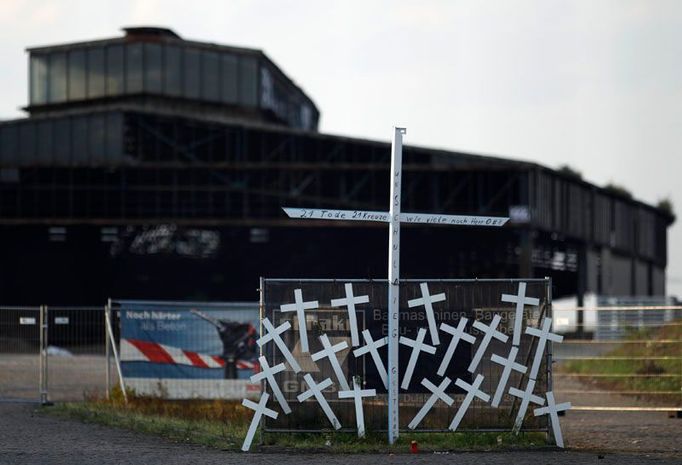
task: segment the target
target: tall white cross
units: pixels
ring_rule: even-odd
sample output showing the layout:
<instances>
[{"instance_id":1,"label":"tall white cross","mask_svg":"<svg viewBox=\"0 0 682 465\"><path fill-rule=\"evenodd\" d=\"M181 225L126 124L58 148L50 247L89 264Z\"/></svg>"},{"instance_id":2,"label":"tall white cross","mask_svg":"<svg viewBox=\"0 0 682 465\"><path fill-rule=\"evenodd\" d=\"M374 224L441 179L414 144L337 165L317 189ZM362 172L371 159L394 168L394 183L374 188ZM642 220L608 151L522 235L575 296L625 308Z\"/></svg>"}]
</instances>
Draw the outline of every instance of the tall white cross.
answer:
<instances>
[{"instance_id":1,"label":"tall white cross","mask_svg":"<svg viewBox=\"0 0 682 465\"><path fill-rule=\"evenodd\" d=\"M303 302L302 289L295 289L294 292L295 302L292 304L285 304L280 307L280 312L295 312L298 320L299 331L299 335L301 343L301 352L308 352L307 323L305 314L305 310L315 309L319 307L318 301L313 301Z\"/></svg>"},{"instance_id":2,"label":"tall white cross","mask_svg":"<svg viewBox=\"0 0 682 465\"><path fill-rule=\"evenodd\" d=\"M253 383L266 379L276 399L280 405L284 413L288 414L292 412L284 396L275 379L274 375L285 370L285 365L282 363L278 364L273 367L270 367L267 361L266 357L262 356L258 358L261 372L255 374L250 377L250 381Z\"/></svg>"},{"instance_id":3,"label":"tall white cross","mask_svg":"<svg viewBox=\"0 0 682 465\"><path fill-rule=\"evenodd\" d=\"M401 386L402 389L408 389L420 352L423 351L431 354L435 354L436 348L427 344L423 343L427 331L423 328L419 328L417 336L415 340L402 336L399 338L399 343L412 348L412 350L409 361L404 374Z\"/></svg>"},{"instance_id":4,"label":"tall white cross","mask_svg":"<svg viewBox=\"0 0 682 465\"><path fill-rule=\"evenodd\" d=\"M438 370L437 373L440 377L444 375L458 345L460 340L473 344L475 343L476 339L475 337L465 332L465 328L468 321L467 317L461 317L456 328L446 323L441 323L440 330L453 336L444 355Z\"/></svg>"},{"instance_id":5,"label":"tall white cross","mask_svg":"<svg viewBox=\"0 0 682 465\"><path fill-rule=\"evenodd\" d=\"M343 341L332 346L328 338L327 334L322 334L319 338L324 348L322 350L311 355L312 361L317 361L323 358L328 358L334 372L341 386L345 391L350 389L345 376L337 358L336 353L348 348L347 342Z\"/></svg>"},{"instance_id":6,"label":"tall white cross","mask_svg":"<svg viewBox=\"0 0 682 465\"><path fill-rule=\"evenodd\" d=\"M504 368L501 374L491 405L496 408L499 407L500 402L505 390L512 371L513 370L523 374L527 372L527 367L515 362L519 348L513 345L507 358L504 358L496 354L492 354L491 361L493 362L502 365Z\"/></svg>"},{"instance_id":7,"label":"tall white cross","mask_svg":"<svg viewBox=\"0 0 682 465\"><path fill-rule=\"evenodd\" d=\"M478 374L472 384L469 384L459 378L455 381L456 385L467 392L465 397L449 427L450 431L456 431L459 425L471 403L475 396L477 397L485 402L489 402L490 396L479 389L484 377L483 375Z\"/></svg>"},{"instance_id":8,"label":"tall white cross","mask_svg":"<svg viewBox=\"0 0 682 465\"><path fill-rule=\"evenodd\" d=\"M369 295L357 296L356 298L353 293L352 283L345 283L345 288L346 298L331 299L331 307L347 306L349 323L351 332L351 345L354 347L360 344L358 332L356 313L355 305L358 304L369 303Z\"/></svg>"},{"instance_id":9,"label":"tall white cross","mask_svg":"<svg viewBox=\"0 0 682 465\"><path fill-rule=\"evenodd\" d=\"M438 399L442 400L444 402L450 407L454 401L454 399L445 393L445 389L450 385L451 381L447 376L442 381L439 386L436 386L426 378L422 379L421 384L433 393L408 425L408 429L415 429L425 416L431 410Z\"/></svg>"},{"instance_id":10,"label":"tall white cross","mask_svg":"<svg viewBox=\"0 0 682 465\"><path fill-rule=\"evenodd\" d=\"M303 402L311 397L315 398L333 427L337 430L341 428L341 424L331 409L322 392L325 389L329 387L333 384L330 378L327 378L318 384L317 385L310 374L305 374L304 379L309 387L309 389L297 396L298 402Z\"/></svg>"},{"instance_id":11,"label":"tall white cross","mask_svg":"<svg viewBox=\"0 0 682 465\"><path fill-rule=\"evenodd\" d=\"M393 127L391 154L389 211L330 210L298 208L282 208L290 218L348 221L368 221L388 223L389 227L388 256L388 413L388 442L392 445L399 436L399 390L398 386L399 304L400 223L465 226L501 227L508 221L509 217L496 217L410 213L401 213L402 147L402 138L406 132L405 128Z\"/></svg>"},{"instance_id":12,"label":"tall white cross","mask_svg":"<svg viewBox=\"0 0 682 465\"><path fill-rule=\"evenodd\" d=\"M364 397L371 397L376 396L376 389L370 389L362 390L359 385L355 377L353 380L353 390L338 391L338 396L340 399L347 398L353 398L355 407L356 421L358 432L358 437L365 437L364 414L362 399Z\"/></svg>"},{"instance_id":13,"label":"tall white cross","mask_svg":"<svg viewBox=\"0 0 682 465\"><path fill-rule=\"evenodd\" d=\"M373 341L370 331L365 329L362 333L366 345L354 350L353 353L356 358L369 353L373 360L379 375L385 388L388 388L387 381L387 376L386 369L379 353L377 349L387 344L388 338L386 337Z\"/></svg>"},{"instance_id":14,"label":"tall white cross","mask_svg":"<svg viewBox=\"0 0 682 465\"><path fill-rule=\"evenodd\" d=\"M411 308L423 305L425 310L427 320L432 344L436 346L440 344L437 325L432 303L442 302L446 300L445 293L440 293L432 296L430 295L427 283L420 283L420 288L422 296L421 298L413 299L408 301L408 307Z\"/></svg>"},{"instance_id":15,"label":"tall white cross","mask_svg":"<svg viewBox=\"0 0 682 465\"><path fill-rule=\"evenodd\" d=\"M274 341L276 345L280 350L285 359L296 373L300 372L301 368L291 352L287 347L280 335L291 328L291 323L287 321L276 328L271 323L268 318L263 318L262 324L266 334L262 335L256 342L261 348L270 341Z\"/></svg>"},{"instance_id":16,"label":"tall white cross","mask_svg":"<svg viewBox=\"0 0 682 465\"><path fill-rule=\"evenodd\" d=\"M502 302L516 303L513 337L512 345L518 346L520 343L524 306L526 305L539 306L539 298L526 297L527 282L520 282L517 295L502 294L501 299Z\"/></svg>"},{"instance_id":17,"label":"tall white cross","mask_svg":"<svg viewBox=\"0 0 682 465\"><path fill-rule=\"evenodd\" d=\"M555 399L552 391L548 391L546 394L547 400L547 406L535 409L534 410L534 416L539 416L549 414L555 441L557 446L563 448L564 444L558 416L558 412L569 410L571 407L571 403L567 402L559 404L555 404Z\"/></svg>"},{"instance_id":18,"label":"tall white cross","mask_svg":"<svg viewBox=\"0 0 682 465\"><path fill-rule=\"evenodd\" d=\"M514 387L509 388L509 394L522 400L518 410L513 429L514 434L519 432L526 414L526 412L530 402L539 405L544 405L544 399L538 396L533 394L533 389L534 391L536 381L533 379L529 379L525 390L522 391Z\"/></svg>"},{"instance_id":19,"label":"tall white cross","mask_svg":"<svg viewBox=\"0 0 682 465\"><path fill-rule=\"evenodd\" d=\"M255 411L244 441L241 450L245 452L249 450L254 436L262 415L275 419L278 417L278 413L275 411L266 407L269 396L267 393L263 392L258 403L256 403L248 399L243 399L242 404L245 407Z\"/></svg>"},{"instance_id":20,"label":"tall white cross","mask_svg":"<svg viewBox=\"0 0 682 465\"><path fill-rule=\"evenodd\" d=\"M559 343L563 341L563 336L549 332L551 331L552 318L544 318L542 328L541 330L530 327L526 328L526 334L534 336L538 338L538 340L533 362L529 375L530 379L536 379L540 366L547 341L559 342Z\"/></svg>"},{"instance_id":21,"label":"tall white cross","mask_svg":"<svg viewBox=\"0 0 682 465\"><path fill-rule=\"evenodd\" d=\"M474 373L493 337L498 340L504 343L508 340L508 336L502 333L496 329L501 319L500 315L495 315L490 325L486 325L479 321L475 321L472 326L485 334L468 368L469 372Z\"/></svg>"}]
</instances>

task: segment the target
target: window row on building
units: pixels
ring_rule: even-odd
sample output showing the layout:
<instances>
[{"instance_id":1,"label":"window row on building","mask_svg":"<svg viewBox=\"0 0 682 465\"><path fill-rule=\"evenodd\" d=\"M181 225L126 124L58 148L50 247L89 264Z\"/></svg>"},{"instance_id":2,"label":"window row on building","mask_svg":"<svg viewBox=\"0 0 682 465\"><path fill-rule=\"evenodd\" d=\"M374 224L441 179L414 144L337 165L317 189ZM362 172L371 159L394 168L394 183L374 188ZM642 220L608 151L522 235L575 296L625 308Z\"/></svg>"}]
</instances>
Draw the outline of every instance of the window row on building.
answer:
<instances>
[{"instance_id":1,"label":"window row on building","mask_svg":"<svg viewBox=\"0 0 682 465\"><path fill-rule=\"evenodd\" d=\"M292 127L307 130L317 130L319 113L303 92L290 83L270 61L253 54L231 52L170 43L128 42L113 41L109 43L46 51L36 50L30 53L30 105L35 106L68 103L101 98L143 94L156 95L214 103L260 108L273 114L276 119Z\"/></svg>"},{"instance_id":2,"label":"window row on building","mask_svg":"<svg viewBox=\"0 0 682 465\"><path fill-rule=\"evenodd\" d=\"M38 105L76 101L88 99L144 93L155 94L221 103L254 106L258 106L258 58L251 56L171 44L153 43L113 43L46 52L32 51L30 59L30 105Z\"/></svg>"}]
</instances>

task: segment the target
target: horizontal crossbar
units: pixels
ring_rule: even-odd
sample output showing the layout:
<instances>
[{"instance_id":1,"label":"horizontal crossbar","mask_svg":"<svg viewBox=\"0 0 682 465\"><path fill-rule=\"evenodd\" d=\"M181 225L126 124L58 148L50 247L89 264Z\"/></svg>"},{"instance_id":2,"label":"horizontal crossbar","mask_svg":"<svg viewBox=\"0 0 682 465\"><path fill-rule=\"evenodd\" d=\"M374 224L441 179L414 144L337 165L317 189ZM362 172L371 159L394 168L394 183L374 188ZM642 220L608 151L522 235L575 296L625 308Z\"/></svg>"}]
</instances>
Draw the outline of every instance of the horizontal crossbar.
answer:
<instances>
[{"instance_id":1,"label":"horizontal crossbar","mask_svg":"<svg viewBox=\"0 0 682 465\"><path fill-rule=\"evenodd\" d=\"M400 223L463 226L502 227L509 219L508 217L480 216L468 215L449 215L418 213L400 213ZM312 219L338 221L359 221L382 222L387 223L390 221L388 212L352 210L315 209L282 207L283 209L290 218L301 219Z\"/></svg>"}]
</instances>

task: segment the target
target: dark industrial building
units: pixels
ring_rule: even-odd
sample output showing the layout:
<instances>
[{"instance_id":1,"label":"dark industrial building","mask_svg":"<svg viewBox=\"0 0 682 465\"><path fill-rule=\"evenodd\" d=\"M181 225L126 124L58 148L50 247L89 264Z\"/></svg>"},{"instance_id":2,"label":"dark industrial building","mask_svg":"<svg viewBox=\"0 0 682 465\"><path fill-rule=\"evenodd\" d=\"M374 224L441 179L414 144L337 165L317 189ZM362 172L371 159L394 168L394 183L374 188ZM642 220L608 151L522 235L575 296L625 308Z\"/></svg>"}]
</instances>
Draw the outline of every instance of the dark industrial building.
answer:
<instances>
[{"instance_id":1,"label":"dark industrial building","mask_svg":"<svg viewBox=\"0 0 682 465\"><path fill-rule=\"evenodd\" d=\"M28 118L0 122L0 302L4 304L101 304L109 298L256 300L259 277L386 278L387 225L290 220L283 214L281 206L384 210L389 207L389 144L317 133L319 112L312 100L261 51L184 40L170 30L158 28L127 28L122 38L31 48ZM401 273L405 278L553 277L555 297L593 292L604 295L664 295L668 228L675 218L659 209L534 163L407 146L404 151L403 211L511 215L511 225L501 229L408 226L403 231Z\"/></svg>"}]
</instances>

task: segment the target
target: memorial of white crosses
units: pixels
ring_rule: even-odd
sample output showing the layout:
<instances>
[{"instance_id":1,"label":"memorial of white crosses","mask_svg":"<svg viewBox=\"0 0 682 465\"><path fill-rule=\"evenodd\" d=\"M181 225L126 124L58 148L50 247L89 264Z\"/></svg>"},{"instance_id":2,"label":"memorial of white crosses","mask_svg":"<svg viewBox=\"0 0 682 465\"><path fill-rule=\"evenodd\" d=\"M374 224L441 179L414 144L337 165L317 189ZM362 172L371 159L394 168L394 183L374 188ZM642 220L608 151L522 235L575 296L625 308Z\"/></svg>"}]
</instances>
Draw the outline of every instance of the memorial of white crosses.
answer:
<instances>
[{"instance_id":1,"label":"memorial of white crosses","mask_svg":"<svg viewBox=\"0 0 682 465\"><path fill-rule=\"evenodd\" d=\"M564 447L558 414L570 408L570 403L557 404L551 389L551 344L562 342L562 336L552 333L551 279L455 280L400 280L400 223L418 223L441 226L502 227L509 218L401 213L402 137L406 130L394 127L391 157L391 191L389 212L367 212L344 210L283 209L292 218L350 221L375 221L388 223L388 280L325 280L261 279L261 303L260 372L251 377L251 382L261 382L262 392L258 403L245 399L244 406L255 411L241 450L249 451L258 425L269 431L355 430L360 438L369 430L386 432L392 445L403 430L445 431L510 429L518 434L523 428L548 431L558 447ZM269 407L270 392L275 401Z\"/></svg>"}]
</instances>

